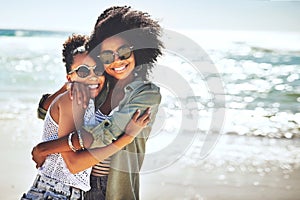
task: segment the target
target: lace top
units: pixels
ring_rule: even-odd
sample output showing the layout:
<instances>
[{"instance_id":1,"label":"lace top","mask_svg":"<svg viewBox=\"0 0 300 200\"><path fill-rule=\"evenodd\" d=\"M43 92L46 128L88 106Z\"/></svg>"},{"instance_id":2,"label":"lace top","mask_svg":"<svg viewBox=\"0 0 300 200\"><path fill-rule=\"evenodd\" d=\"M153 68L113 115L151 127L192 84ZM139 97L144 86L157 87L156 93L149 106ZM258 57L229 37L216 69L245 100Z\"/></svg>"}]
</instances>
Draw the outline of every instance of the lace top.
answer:
<instances>
[{"instance_id":1,"label":"lace top","mask_svg":"<svg viewBox=\"0 0 300 200\"><path fill-rule=\"evenodd\" d=\"M52 154L47 157L43 165L39 168L39 173L57 180L63 183L86 191L90 190L90 179L91 167L85 170L75 174L72 174L68 169L60 153ZM42 136L43 141L48 141L53 140L58 138L58 124L51 118L50 111L46 114L44 123L43 138ZM94 103L90 103L87 109L86 113L84 117L84 123L87 124L91 123L95 123L95 119L88 119L90 118L94 118L94 115L91 113L94 113Z\"/></svg>"}]
</instances>

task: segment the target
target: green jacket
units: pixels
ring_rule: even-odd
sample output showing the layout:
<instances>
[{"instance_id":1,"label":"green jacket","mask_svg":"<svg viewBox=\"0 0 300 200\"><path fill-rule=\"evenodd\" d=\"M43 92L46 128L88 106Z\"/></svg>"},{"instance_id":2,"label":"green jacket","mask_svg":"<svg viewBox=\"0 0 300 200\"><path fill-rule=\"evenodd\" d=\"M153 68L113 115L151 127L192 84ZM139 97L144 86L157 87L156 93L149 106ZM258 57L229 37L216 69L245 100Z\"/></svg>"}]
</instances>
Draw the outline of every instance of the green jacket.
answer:
<instances>
[{"instance_id":1,"label":"green jacket","mask_svg":"<svg viewBox=\"0 0 300 200\"><path fill-rule=\"evenodd\" d=\"M112 156L111 166L108 178L106 197L107 200L130 200L139 199L139 173L144 159L146 144L148 138L161 100L160 88L150 82L140 81L142 80L137 80L125 86L125 96L119 105L119 109L113 113L112 118L104 121L95 127L83 127L93 135L94 139L93 147L100 147L109 144L123 134L126 126L135 111L139 108L142 112L151 106L151 121L147 127L143 129L139 135L135 138L133 142L129 144L120 151Z\"/></svg>"}]
</instances>

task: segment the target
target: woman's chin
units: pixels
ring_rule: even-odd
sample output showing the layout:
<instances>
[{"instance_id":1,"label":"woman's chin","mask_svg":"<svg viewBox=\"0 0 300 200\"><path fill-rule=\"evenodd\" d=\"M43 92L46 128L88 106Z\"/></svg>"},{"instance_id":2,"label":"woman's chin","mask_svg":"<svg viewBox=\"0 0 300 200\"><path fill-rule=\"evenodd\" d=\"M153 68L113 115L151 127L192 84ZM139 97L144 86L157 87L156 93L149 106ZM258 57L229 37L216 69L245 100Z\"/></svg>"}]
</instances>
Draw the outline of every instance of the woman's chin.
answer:
<instances>
[{"instance_id":1,"label":"woman's chin","mask_svg":"<svg viewBox=\"0 0 300 200\"><path fill-rule=\"evenodd\" d=\"M92 90L92 92L90 89L90 94L91 98L95 98L99 93L101 91L96 90Z\"/></svg>"}]
</instances>

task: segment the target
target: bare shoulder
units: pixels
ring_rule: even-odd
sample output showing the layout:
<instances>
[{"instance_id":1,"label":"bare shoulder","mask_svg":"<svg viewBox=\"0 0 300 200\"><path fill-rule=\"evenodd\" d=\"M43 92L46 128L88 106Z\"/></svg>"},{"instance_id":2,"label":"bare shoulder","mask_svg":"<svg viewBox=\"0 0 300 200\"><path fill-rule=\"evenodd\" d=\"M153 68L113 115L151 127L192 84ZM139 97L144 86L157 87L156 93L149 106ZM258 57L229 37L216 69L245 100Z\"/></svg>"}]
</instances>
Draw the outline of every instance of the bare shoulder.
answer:
<instances>
[{"instance_id":1,"label":"bare shoulder","mask_svg":"<svg viewBox=\"0 0 300 200\"><path fill-rule=\"evenodd\" d=\"M50 108L50 112L53 119L57 122L58 122L60 117L58 116L62 116L69 117L73 115L72 108L72 101L69 97L69 95L67 91L57 96L53 101Z\"/></svg>"},{"instance_id":2,"label":"bare shoulder","mask_svg":"<svg viewBox=\"0 0 300 200\"><path fill-rule=\"evenodd\" d=\"M69 97L68 91L65 92L57 96L53 101L51 105L51 109L67 109L70 105L71 107L71 102L72 102L70 98Z\"/></svg>"},{"instance_id":3,"label":"bare shoulder","mask_svg":"<svg viewBox=\"0 0 300 200\"><path fill-rule=\"evenodd\" d=\"M66 110L68 112L72 107L72 100L70 99L68 91L67 91L63 93L59 96L58 95L57 103L60 110Z\"/></svg>"},{"instance_id":4,"label":"bare shoulder","mask_svg":"<svg viewBox=\"0 0 300 200\"><path fill-rule=\"evenodd\" d=\"M68 103L72 102L72 101L69 96L69 91L67 91L63 93L58 96L57 97L57 101L59 101L61 103Z\"/></svg>"}]
</instances>

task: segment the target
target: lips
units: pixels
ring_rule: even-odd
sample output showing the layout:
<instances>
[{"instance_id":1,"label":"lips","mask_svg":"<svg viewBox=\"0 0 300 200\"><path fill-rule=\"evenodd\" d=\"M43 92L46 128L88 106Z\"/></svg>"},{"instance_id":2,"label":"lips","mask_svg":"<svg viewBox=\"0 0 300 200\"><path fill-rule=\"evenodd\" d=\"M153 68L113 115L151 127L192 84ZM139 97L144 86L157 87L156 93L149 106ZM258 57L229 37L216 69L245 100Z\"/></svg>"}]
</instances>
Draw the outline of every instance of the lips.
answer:
<instances>
[{"instance_id":1,"label":"lips","mask_svg":"<svg viewBox=\"0 0 300 200\"><path fill-rule=\"evenodd\" d=\"M98 89L100 85L98 84L90 84L92 85L88 85L89 89Z\"/></svg>"},{"instance_id":2,"label":"lips","mask_svg":"<svg viewBox=\"0 0 300 200\"><path fill-rule=\"evenodd\" d=\"M116 68L112 68L112 71L113 69L116 73L120 73L124 71L127 67L127 65L123 65L123 66Z\"/></svg>"},{"instance_id":3,"label":"lips","mask_svg":"<svg viewBox=\"0 0 300 200\"><path fill-rule=\"evenodd\" d=\"M100 84L89 84L88 87L90 91L91 97L94 98L97 96L100 90L99 91L100 87Z\"/></svg>"}]
</instances>

